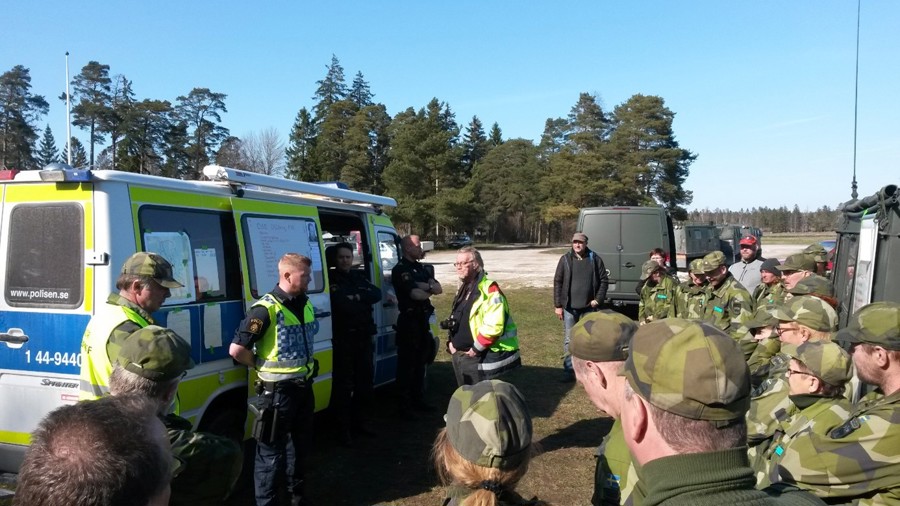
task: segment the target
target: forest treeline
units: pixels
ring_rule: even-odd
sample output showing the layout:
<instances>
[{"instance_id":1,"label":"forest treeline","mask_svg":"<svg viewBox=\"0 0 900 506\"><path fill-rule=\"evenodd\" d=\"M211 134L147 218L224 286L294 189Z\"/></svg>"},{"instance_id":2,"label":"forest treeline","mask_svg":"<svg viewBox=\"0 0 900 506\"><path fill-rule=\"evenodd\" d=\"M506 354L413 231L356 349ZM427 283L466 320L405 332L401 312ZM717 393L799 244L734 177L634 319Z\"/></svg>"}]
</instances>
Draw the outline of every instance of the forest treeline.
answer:
<instances>
[{"instance_id":1,"label":"forest treeline","mask_svg":"<svg viewBox=\"0 0 900 506\"><path fill-rule=\"evenodd\" d=\"M72 137L72 166L114 169L185 179L200 179L202 168L210 163L306 181L342 181L355 190L392 196L399 206L389 212L400 229L439 239L451 233L467 232L487 241L547 243L566 239L580 207L611 205L661 205L679 220L742 222L777 232L819 227L825 218L796 209L754 209L750 211L685 211L693 196L683 185L697 155L679 145L672 127L675 114L659 96L637 94L607 110L596 95L582 92L566 115L546 120L540 142L523 139L505 139L496 121L488 129L476 115L461 126L449 104L436 98L419 107L411 107L391 115L375 96L361 71L349 83L337 57L333 56L322 79L316 81L312 107L301 107L285 143L274 127L236 138L224 124L227 94L199 87L173 99L136 97L131 80L92 60L71 81L72 124L86 135L85 142ZM0 168L31 170L69 157L64 140L59 147L48 123L42 131L39 126L49 107L46 97L31 93L30 70L21 64L0 75Z\"/></svg>"}]
</instances>

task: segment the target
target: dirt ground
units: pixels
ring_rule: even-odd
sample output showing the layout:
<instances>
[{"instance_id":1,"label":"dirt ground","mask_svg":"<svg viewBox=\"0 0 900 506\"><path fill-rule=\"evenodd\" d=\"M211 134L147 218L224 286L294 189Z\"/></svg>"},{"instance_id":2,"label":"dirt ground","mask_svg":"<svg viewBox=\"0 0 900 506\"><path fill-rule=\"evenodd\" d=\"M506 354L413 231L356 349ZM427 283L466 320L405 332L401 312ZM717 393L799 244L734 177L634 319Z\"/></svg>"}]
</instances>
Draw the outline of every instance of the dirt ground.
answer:
<instances>
[{"instance_id":1,"label":"dirt ground","mask_svg":"<svg viewBox=\"0 0 900 506\"><path fill-rule=\"evenodd\" d=\"M496 280L505 289L531 287L544 288L553 286L553 276L560 256L567 248L501 248L480 250L485 264L485 269L492 279ZM434 265L436 278L446 287L455 287L457 283L453 262L456 258L456 250L440 250L428 252L425 262ZM805 246L793 244L764 244L765 257L773 257L783 261L787 256L801 251Z\"/></svg>"}]
</instances>

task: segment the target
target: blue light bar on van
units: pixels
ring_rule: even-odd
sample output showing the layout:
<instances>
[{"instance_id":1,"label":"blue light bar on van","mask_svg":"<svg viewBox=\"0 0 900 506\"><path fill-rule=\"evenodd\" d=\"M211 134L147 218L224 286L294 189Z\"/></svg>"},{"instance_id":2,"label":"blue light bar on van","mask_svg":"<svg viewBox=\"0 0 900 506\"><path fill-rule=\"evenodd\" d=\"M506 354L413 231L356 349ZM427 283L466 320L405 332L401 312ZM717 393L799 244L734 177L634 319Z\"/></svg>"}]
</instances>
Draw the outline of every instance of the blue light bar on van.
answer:
<instances>
[{"instance_id":1,"label":"blue light bar on van","mask_svg":"<svg viewBox=\"0 0 900 506\"><path fill-rule=\"evenodd\" d=\"M47 182L87 182L91 180L91 171L87 169L44 169L44 170L39 171L40 180Z\"/></svg>"}]
</instances>

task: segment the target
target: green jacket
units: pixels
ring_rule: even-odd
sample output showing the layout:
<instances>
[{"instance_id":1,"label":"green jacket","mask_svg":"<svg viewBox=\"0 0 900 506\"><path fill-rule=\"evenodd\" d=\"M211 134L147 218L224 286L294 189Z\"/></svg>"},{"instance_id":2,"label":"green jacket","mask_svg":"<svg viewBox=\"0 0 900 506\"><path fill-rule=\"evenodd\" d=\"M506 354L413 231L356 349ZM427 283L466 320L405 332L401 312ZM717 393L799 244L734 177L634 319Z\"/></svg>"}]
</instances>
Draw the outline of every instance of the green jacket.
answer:
<instances>
[{"instance_id":1,"label":"green jacket","mask_svg":"<svg viewBox=\"0 0 900 506\"><path fill-rule=\"evenodd\" d=\"M750 294L728 273L723 281L717 288L707 285L707 303L704 314L704 321L729 334L738 341L748 338L749 330L744 324L752 318L752 300Z\"/></svg>"},{"instance_id":2,"label":"green jacket","mask_svg":"<svg viewBox=\"0 0 900 506\"><path fill-rule=\"evenodd\" d=\"M784 302L786 293L784 285L780 281L771 286L761 283L757 286L752 295L753 305L754 309L763 306L773 306L778 305Z\"/></svg>"},{"instance_id":3,"label":"green jacket","mask_svg":"<svg viewBox=\"0 0 900 506\"><path fill-rule=\"evenodd\" d=\"M638 322L643 323L659 320L670 317L675 317L675 302L677 289L676 282L669 276L664 276L656 285L650 286L650 283L646 283L641 290L641 297L639 305L639 315Z\"/></svg>"},{"instance_id":4,"label":"green jacket","mask_svg":"<svg viewBox=\"0 0 900 506\"><path fill-rule=\"evenodd\" d=\"M706 286L702 285L698 286L689 281L678 285L678 289L676 293L676 314L679 318L692 319L702 319L705 313L706 293Z\"/></svg>"},{"instance_id":5,"label":"green jacket","mask_svg":"<svg viewBox=\"0 0 900 506\"><path fill-rule=\"evenodd\" d=\"M594 492L591 504L595 506L621 505L631 505L638 506L642 504L642 498L635 487L637 480L637 464L632 460L630 452L624 439L624 435L620 419L616 419L610 431L605 437L597 452L597 460L595 473Z\"/></svg>"},{"instance_id":6,"label":"green jacket","mask_svg":"<svg viewBox=\"0 0 900 506\"><path fill-rule=\"evenodd\" d=\"M746 447L725 450L677 455L660 458L646 463L641 470L637 487L645 492L643 505L690 506L779 505L811 505L825 503L810 494L792 490L776 498L763 491L754 489L756 482L746 454Z\"/></svg>"},{"instance_id":7,"label":"green jacket","mask_svg":"<svg viewBox=\"0 0 900 506\"><path fill-rule=\"evenodd\" d=\"M229 494L241 473L243 459L240 446L235 442L227 438L209 433L193 432L191 423L186 419L170 414L163 418L174 456L178 463L171 484L172 493L169 502L169 506L206 506L221 505Z\"/></svg>"},{"instance_id":8,"label":"green jacket","mask_svg":"<svg viewBox=\"0 0 900 506\"><path fill-rule=\"evenodd\" d=\"M848 502L852 499L860 506L877 505L900 505L900 390L887 397L874 393L866 397L857 404L851 413L830 430L810 431L794 439L781 461L780 477L784 481L809 490L821 497L840 498ZM789 470L800 469L792 474L788 474Z\"/></svg>"}]
</instances>

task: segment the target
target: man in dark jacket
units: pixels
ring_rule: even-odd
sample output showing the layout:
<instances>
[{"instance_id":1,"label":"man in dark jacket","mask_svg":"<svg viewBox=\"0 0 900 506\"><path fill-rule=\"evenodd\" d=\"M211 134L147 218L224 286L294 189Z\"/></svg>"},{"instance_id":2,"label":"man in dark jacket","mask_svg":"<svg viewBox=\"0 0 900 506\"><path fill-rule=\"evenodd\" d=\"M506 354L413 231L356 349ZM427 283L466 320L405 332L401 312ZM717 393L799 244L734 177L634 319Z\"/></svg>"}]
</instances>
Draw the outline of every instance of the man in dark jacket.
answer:
<instances>
[{"instance_id":1,"label":"man in dark jacket","mask_svg":"<svg viewBox=\"0 0 900 506\"><path fill-rule=\"evenodd\" d=\"M563 382L575 382L575 376L569 352L569 345L572 327L584 314L598 310L604 302L608 286L608 273L601 258L587 247L588 237L579 231L572 236L572 250L561 256L554 277L554 299L555 313L560 320L564 321L564 348L563 367L565 374Z\"/></svg>"}]
</instances>

